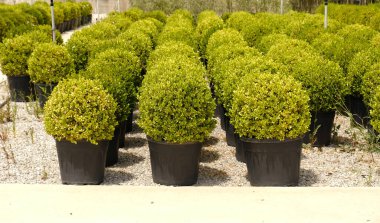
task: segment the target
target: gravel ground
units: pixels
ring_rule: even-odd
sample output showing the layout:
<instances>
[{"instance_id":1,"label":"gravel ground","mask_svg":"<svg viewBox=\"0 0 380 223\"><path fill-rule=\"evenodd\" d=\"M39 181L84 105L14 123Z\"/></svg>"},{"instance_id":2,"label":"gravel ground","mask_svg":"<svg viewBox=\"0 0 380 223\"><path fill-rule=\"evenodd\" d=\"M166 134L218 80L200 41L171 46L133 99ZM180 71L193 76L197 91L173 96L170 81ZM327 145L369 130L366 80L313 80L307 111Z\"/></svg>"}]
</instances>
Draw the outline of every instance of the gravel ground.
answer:
<instances>
[{"instance_id":1,"label":"gravel ground","mask_svg":"<svg viewBox=\"0 0 380 223\"><path fill-rule=\"evenodd\" d=\"M59 170L54 139L44 131L41 115L35 115L39 113L35 103L10 103L11 117L16 117L15 122L11 121L0 125L0 183L53 184L60 184ZM337 134L332 145L328 147L314 148L309 145L304 145L301 164L300 186L335 186L339 187L360 186L380 186L380 153L371 153L366 150L367 145L359 129L350 127L349 119L342 116L337 116L335 122L340 128L336 130ZM227 146L225 139L225 134L218 123L209 140L205 143L202 153L198 183L195 185L204 186L249 186L245 164L236 161L233 147ZM152 182L148 147L146 137L140 128L134 123L133 132L126 135L126 147L119 150L119 164L106 169L104 185L158 185ZM134 118L138 117L138 111L134 112Z\"/></svg>"}]
</instances>

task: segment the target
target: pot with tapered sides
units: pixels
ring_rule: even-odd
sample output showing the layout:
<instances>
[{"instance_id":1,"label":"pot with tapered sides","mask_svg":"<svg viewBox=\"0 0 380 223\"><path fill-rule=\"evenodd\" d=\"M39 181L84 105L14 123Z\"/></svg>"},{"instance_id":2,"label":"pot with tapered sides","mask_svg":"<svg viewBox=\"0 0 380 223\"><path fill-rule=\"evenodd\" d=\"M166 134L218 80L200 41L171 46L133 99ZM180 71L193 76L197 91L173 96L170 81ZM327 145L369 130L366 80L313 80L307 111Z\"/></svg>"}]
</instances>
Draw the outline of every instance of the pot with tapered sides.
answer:
<instances>
[{"instance_id":1,"label":"pot with tapered sides","mask_svg":"<svg viewBox=\"0 0 380 223\"><path fill-rule=\"evenodd\" d=\"M161 142L155 141L148 137L148 141L150 156L152 172L153 182L164 185L171 185L186 186L196 184L198 177L199 162L201 153L202 143L198 142L192 143L171 143Z\"/></svg>"},{"instance_id":2,"label":"pot with tapered sides","mask_svg":"<svg viewBox=\"0 0 380 223\"><path fill-rule=\"evenodd\" d=\"M119 154L119 143L121 130L120 128L120 124L115 127L113 138L109 141L107 152L106 167L112 166L116 164L118 162Z\"/></svg>"},{"instance_id":3,"label":"pot with tapered sides","mask_svg":"<svg viewBox=\"0 0 380 223\"><path fill-rule=\"evenodd\" d=\"M57 83L47 84L40 83L36 83L35 86L36 96L38 101L41 108L44 108L44 106L55 86L57 86Z\"/></svg>"},{"instance_id":4,"label":"pot with tapered sides","mask_svg":"<svg viewBox=\"0 0 380 223\"><path fill-rule=\"evenodd\" d=\"M311 119L310 130L304 137L303 142L307 144L308 143L312 143L313 146L320 147L326 146L330 145L331 141L332 133L332 129L335 115L335 111L330 111L328 112L312 112L311 115Z\"/></svg>"},{"instance_id":5,"label":"pot with tapered sides","mask_svg":"<svg viewBox=\"0 0 380 223\"><path fill-rule=\"evenodd\" d=\"M302 137L296 139L274 140L260 140L245 138L240 138L244 148L249 180L252 186L294 186L298 185L299 179L302 144Z\"/></svg>"},{"instance_id":6,"label":"pot with tapered sides","mask_svg":"<svg viewBox=\"0 0 380 223\"><path fill-rule=\"evenodd\" d=\"M23 102L28 101L34 98L33 90L34 86L31 82L29 76L7 76L8 84L10 93L10 97L11 101L19 102Z\"/></svg>"},{"instance_id":7,"label":"pot with tapered sides","mask_svg":"<svg viewBox=\"0 0 380 223\"><path fill-rule=\"evenodd\" d=\"M57 152L58 156L60 170L61 180L63 184L93 184L97 185L103 182L105 169L105 165L107 153L108 141L101 141L96 145L86 141L79 141L76 143L72 143L68 141L56 141Z\"/></svg>"},{"instance_id":8,"label":"pot with tapered sides","mask_svg":"<svg viewBox=\"0 0 380 223\"><path fill-rule=\"evenodd\" d=\"M309 102L309 98L306 91L302 89L302 85L292 77L280 74L252 73L243 78L233 96L232 107L229 113L237 135L237 158L246 163L250 184L254 186L283 186L298 185L300 169L300 164L302 144L302 138L310 124ZM240 154L244 151L244 155Z\"/></svg>"}]
</instances>

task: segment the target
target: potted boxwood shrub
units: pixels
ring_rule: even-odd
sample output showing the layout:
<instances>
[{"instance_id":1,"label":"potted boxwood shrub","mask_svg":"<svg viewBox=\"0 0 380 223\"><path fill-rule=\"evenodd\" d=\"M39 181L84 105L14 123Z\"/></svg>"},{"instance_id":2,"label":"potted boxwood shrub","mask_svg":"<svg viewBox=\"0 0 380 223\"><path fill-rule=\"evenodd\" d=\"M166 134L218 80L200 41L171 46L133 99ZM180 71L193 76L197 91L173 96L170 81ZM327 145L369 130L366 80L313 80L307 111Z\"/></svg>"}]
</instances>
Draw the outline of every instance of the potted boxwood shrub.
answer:
<instances>
[{"instance_id":1,"label":"potted boxwood shrub","mask_svg":"<svg viewBox=\"0 0 380 223\"><path fill-rule=\"evenodd\" d=\"M57 45L54 43L44 43L37 46L33 52L28 60L28 69L27 71L30 76L32 82L34 83L37 97L40 105L43 108L46 101L53 89L58 83L60 81L75 72L74 63L67 50L64 46Z\"/></svg>"},{"instance_id":2,"label":"potted boxwood shrub","mask_svg":"<svg viewBox=\"0 0 380 223\"><path fill-rule=\"evenodd\" d=\"M371 108L370 111L370 116L371 118L370 123L374 131L377 136L377 140L379 139L380 125L380 87L378 86L374 91L369 104Z\"/></svg>"},{"instance_id":3,"label":"potted boxwood shrub","mask_svg":"<svg viewBox=\"0 0 380 223\"><path fill-rule=\"evenodd\" d=\"M310 124L309 99L307 92L302 89L302 85L293 78L288 76L264 73L260 74L250 73L243 78L233 96L232 107L230 113L231 121L240 137L244 147L249 178L251 185L260 186L270 186L297 185L299 180L300 160L303 136L307 131Z\"/></svg>"},{"instance_id":4,"label":"potted boxwood shrub","mask_svg":"<svg viewBox=\"0 0 380 223\"><path fill-rule=\"evenodd\" d=\"M204 78L205 71L200 62L196 64L182 58L178 60L169 57L167 60L159 61L153 68L149 70L144 80L138 97L139 101L140 116L138 120L138 125L142 127L148 138L153 180L156 183L167 185L191 185L197 182L200 153L202 147L202 143L209 135L215 126L216 123L213 117L215 105L206 81Z\"/></svg>"},{"instance_id":5,"label":"potted boxwood shrub","mask_svg":"<svg viewBox=\"0 0 380 223\"><path fill-rule=\"evenodd\" d=\"M310 109L312 114L311 118L310 133L315 133L315 139L309 137L310 135L306 135L304 143L308 143L311 141L314 146L328 146L331 141L331 135L335 114L337 107L342 105L349 86L343 73L343 71L337 63L330 61L322 57L304 42L299 40L290 40L275 45L271 47L267 55L275 61L284 65L285 73L292 76L297 80L301 82L304 88L308 92L310 99Z\"/></svg>"},{"instance_id":6,"label":"potted boxwood shrub","mask_svg":"<svg viewBox=\"0 0 380 223\"><path fill-rule=\"evenodd\" d=\"M1 71L7 76L12 101L25 101L33 95L33 86L30 82L30 78L27 72L28 67L26 62L33 51L36 45L40 42L46 42L50 41L45 34L39 31L34 31L34 32L16 37L11 39L6 39L2 48L2 52L0 56Z\"/></svg>"},{"instance_id":7,"label":"potted boxwood shrub","mask_svg":"<svg viewBox=\"0 0 380 223\"><path fill-rule=\"evenodd\" d=\"M93 60L91 60L86 71L81 74L83 76L89 79L96 79L100 81L105 90L112 95L117 103L116 116L118 123L115 129L113 138L109 143L107 154L106 166L112 166L118 162L118 157L119 141L124 141L125 130L126 126L126 119L132 119L130 113L134 111L131 109L134 105L136 100L136 89L134 83L134 77L132 72L128 72L128 67L131 64L125 63L130 54L120 49L111 49L101 53ZM139 64L138 59L136 64Z\"/></svg>"},{"instance_id":8,"label":"potted boxwood shrub","mask_svg":"<svg viewBox=\"0 0 380 223\"><path fill-rule=\"evenodd\" d=\"M61 81L53 91L45 106L44 113L44 125L47 133L55 137L59 163L62 183L67 184L100 184L104 178L104 174L108 141L112 138L115 126L117 125L115 113L117 105L113 98L107 92L98 81L81 78L76 79L68 79Z\"/></svg>"}]
</instances>

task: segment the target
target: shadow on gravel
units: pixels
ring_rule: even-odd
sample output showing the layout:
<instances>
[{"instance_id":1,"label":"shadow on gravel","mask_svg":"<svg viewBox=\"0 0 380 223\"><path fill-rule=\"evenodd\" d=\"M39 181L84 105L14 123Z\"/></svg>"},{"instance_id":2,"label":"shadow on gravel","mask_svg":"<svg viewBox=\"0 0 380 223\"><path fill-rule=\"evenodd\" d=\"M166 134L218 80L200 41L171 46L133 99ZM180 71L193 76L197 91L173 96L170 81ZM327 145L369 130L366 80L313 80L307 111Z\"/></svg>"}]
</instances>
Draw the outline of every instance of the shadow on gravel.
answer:
<instances>
[{"instance_id":1,"label":"shadow on gravel","mask_svg":"<svg viewBox=\"0 0 380 223\"><path fill-rule=\"evenodd\" d=\"M119 150L119 160L115 167L121 167L121 168L125 167L132 166L145 160L145 158L141 156L136 155L129 152L125 152L121 150Z\"/></svg>"},{"instance_id":2,"label":"shadow on gravel","mask_svg":"<svg viewBox=\"0 0 380 223\"><path fill-rule=\"evenodd\" d=\"M133 122L132 125L132 132L128 133L131 134L143 133L143 132L142 128L139 127L136 122Z\"/></svg>"},{"instance_id":3,"label":"shadow on gravel","mask_svg":"<svg viewBox=\"0 0 380 223\"><path fill-rule=\"evenodd\" d=\"M216 151L206 150L208 149L202 149L201 153L200 162L206 163L210 163L219 159L220 158L220 154Z\"/></svg>"},{"instance_id":4,"label":"shadow on gravel","mask_svg":"<svg viewBox=\"0 0 380 223\"><path fill-rule=\"evenodd\" d=\"M228 181L230 177L228 175L225 171L220 170L213 168L201 165L199 167L199 173L198 184L203 186L207 186L218 185L221 183Z\"/></svg>"},{"instance_id":5,"label":"shadow on gravel","mask_svg":"<svg viewBox=\"0 0 380 223\"><path fill-rule=\"evenodd\" d=\"M312 170L302 169L301 167L300 172L299 186L311 186L319 181L318 177Z\"/></svg>"},{"instance_id":6,"label":"shadow on gravel","mask_svg":"<svg viewBox=\"0 0 380 223\"><path fill-rule=\"evenodd\" d=\"M135 148L137 148L145 146L147 144L147 140L146 138L136 137L126 137L125 140L125 145L124 149Z\"/></svg>"},{"instance_id":7,"label":"shadow on gravel","mask_svg":"<svg viewBox=\"0 0 380 223\"><path fill-rule=\"evenodd\" d=\"M106 185L108 185L121 184L132 180L136 177L134 175L121 171L113 169L106 168L104 182L101 184Z\"/></svg>"},{"instance_id":8,"label":"shadow on gravel","mask_svg":"<svg viewBox=\"0 0 380 223\"><path fill-rule=\"evenodd\" d=\"M219 141L219 139L215 137L212 136L208 138L203 144L204 147L213 146L211 145L216 145Z\"/></svg>"}]
</instances>

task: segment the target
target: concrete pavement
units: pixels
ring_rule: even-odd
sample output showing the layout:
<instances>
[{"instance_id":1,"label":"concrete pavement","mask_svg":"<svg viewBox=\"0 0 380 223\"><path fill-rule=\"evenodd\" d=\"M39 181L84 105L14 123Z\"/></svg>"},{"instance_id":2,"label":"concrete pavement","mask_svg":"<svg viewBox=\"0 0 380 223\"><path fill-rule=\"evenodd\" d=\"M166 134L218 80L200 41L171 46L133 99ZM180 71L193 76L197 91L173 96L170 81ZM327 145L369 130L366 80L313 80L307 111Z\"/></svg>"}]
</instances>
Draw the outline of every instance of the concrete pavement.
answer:
<instances>
[{"instance_id":1,"label":"concrete pavement","mask_svg":"<svg viewBox=\"0 0 380 223\"><path fill-rule=\"evenodd\" d=\"M234 222L329 222L376 223L380 222L380 188L317 188L283 187L275 188L253 187L145 187L117 186L77 186L55 185L0 185L0 222L119 222Z\"/></svg>"}]
</instances>

